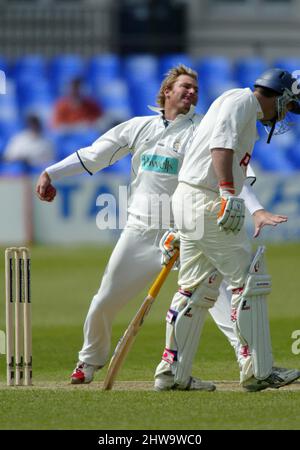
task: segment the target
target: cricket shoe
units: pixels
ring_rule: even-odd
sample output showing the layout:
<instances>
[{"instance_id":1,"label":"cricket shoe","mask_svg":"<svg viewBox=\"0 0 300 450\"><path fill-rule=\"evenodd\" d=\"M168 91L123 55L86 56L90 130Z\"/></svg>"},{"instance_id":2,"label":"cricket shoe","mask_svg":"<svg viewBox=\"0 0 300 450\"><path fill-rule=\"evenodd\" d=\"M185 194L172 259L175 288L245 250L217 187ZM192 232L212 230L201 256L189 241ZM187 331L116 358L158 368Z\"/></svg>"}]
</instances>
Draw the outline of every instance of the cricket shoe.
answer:
<instances>
[{"instance_id":1,"label":"cricket shoe","mask_svg":"<svg viewBox=\"0 0 300 450\"><path fill-rule=\"evenodd\" d=\"M97 366L85 363L81 361L79 361L73 372L71 376L71 384L86 384L90 383L93 379L94 378L94 374L97 370L101 368L101 366Z\"/></svg>"},{"instance_id":2,"label":"cricket shoe","mask_svg":"<svg viewBox=\"0 0 300 450\"><path fill-rule=\"evenodd\" d=\"M255 392L269 388L277 389L283 386L285 386L297 380L300 376L300 371L295 369L289 369L277 367L273 367L271 374L267 378L263 380L259 380L254 377L252 377L248 380L243 383L242 385L244 389L250 392Z\"/></svg>"},{"instance_id":3,"label":"cricket shoe","mask_svg":"<svg viewBox=\"0 0 300 450\"><path fill-rule=\"evenodd\" d=\"M166 372L161 374L155 378L154 391L181 390L186 390L209 391L213 391L217 388L212 382L203 381L193 377L190 377L188 384L184 387L174 383L174 375L170 372Z\"/></svg>"}]
</instances>

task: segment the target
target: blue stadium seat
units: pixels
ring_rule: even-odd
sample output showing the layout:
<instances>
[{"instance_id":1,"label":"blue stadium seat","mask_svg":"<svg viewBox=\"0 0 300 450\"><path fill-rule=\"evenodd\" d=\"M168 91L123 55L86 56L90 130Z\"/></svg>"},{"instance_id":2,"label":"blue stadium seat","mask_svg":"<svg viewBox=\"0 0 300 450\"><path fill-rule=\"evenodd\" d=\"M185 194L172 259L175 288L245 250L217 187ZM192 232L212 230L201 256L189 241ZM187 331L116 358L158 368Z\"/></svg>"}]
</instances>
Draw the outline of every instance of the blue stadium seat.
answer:
<instances>
[{"instance_id":1,"label":"blue stadium seat","mask_svg":"<svg viewBox=\"0 0 300 450\"><path fill-rule=\"evenodd\" d=\"M54 98L53 92L50 85L49 81L45 78L42 77L32 82L34 80L23 80L17 84L17 91L18 101L21 107L25 103L26 103L38 100L53 100Z\"/></svg>"},{"instance_id":2,"label":"blue stadium seat","mask_svg":"<svg viewBox=\"0 0 300 450\"><path fill-rule=\"evenodd\" d=\"M4 71L7 77L9 74L10 67L9 63L5 57L1 56L0 57L0 70Z\"/></svg>"},{"instance_id":3,"label":"blue stadium seat","mask_svg":"<svg viewBox=\"0 0 300 450\"><path fill-rule=\"evenodd\" d=\"M19 118L19 115L14 83L7 79L6 84L6 95L0 95L0 122L8 124L12 122L17 122Z\"/></svg>"},{"instance_id":4,"label":"blue stadium seat","mask_svg":"<svg viewBox=\"0 0 300 450\"><path fill-rule=\"evenodd\" d=\"M146 83L137 83L131 86L130 87L130 98L132 111L134 116L139 116L150 115L154 113L148 108L148 105L152 106L156 106L156 98L159 88L159 83L156 81L150 81L150 80Z\"/></svg>"},{"instance_id":5,"label":"blue stadium seat","mask_svg":"<svg viewBox=\"0 0 300 450\"><path fill-rule=\"evenodd\" d=\"M206 95L208 100L209 105L217 98L225 92L225 91L237 88L238 86L233 81L227 80L228 81L217 80L216 79L214 83L210 83L202 89L201 82L201 78L200 80L200 100L201 98L201 94L202 96L204 91Z\"/></svg>"},{"instance_id":6,"label":"blue stadium seat","mask_svg":"<svg viewBox=\"0 0 300 450\"><path fill-rule=\"evenodd\" d=\"M283 134L279 135L274 135L271 142L273 147L273 143L277 147L279 151L284 152L287 160L287 153L288 149L297 143L297 139L299 139L297 136L297 126L291 126L290 130ZM263 145L260 143L266 143L268 133L262 123L259 120L257 123L257 127L260 139L256 145ZM267 143L266 148L268 154L269 145ZM292 119L299 117L295 115L290 115L294 117ZM300 116L299 119L300 122Z\"/></svg>"},{"instance_id":7,"label":"blue stadium seat","mask_svg":"<svg viewBox=\"0 0 300 450\"><path fill-rule=\"evenodd\" d=\"M0 136L2 149L0 153L2 153L10 138L22 129L21 124L19 121L1 121L1 118L0 121Z\"/></svg>"},{"instance_id":8,"label":"blue stadium seat","mask_svg":"<svg viewBox=\"0 0 300 450\"><path fill-rule=\"evenodd\" d=\"M68 86L71 80L75 78L82 78L85 76L85 72L86 68L84 59L78 55L66 55L68 54L55 57L50 61L49 66L49 73L55 95L62 95L65 93Z\"/></svg>"},{"instance_id":9,"label":"blue stadium seat","mask_svg":"<svg viewBox=\"0 0 300 450\"><path fill-rule=\"evenodd\" d=\"M160 81L164 78L166 74L171 68L180 64L183 64L191 68L193 68L194 64L193 59L189 56L185 54L181 53L176 53L178 54L167 54L160 57L160 61L159 74Z\"/></svg>"},{"instance_id":10,"label":"blue stadium seat","mask_svg":"<svg viewBox=\"0 0 300 450\"><path fill-rule=\"evenodd\" d=\"M35 80L24 79L18 83L17 87L17 91L19 110L22 118L31 113L37 115L42 119L44 123L50 124L50 121L52 114L54 99L54 95L48 80L42 77Z\"/></svg>"},{"instance_id":11,"label":"blue stadium seat","mask_svg":"<svg viewBox=\"0 0 300 450\"><path fill-rule=\"evenodd\" d=\"M240 59L235 63L234 77L239 87L248 87L252 88L255 81L264 71L268 69L268 65L264 59L257 57L250 57L246 58Z\"/></svg>"},{"instance_id":12,"label":"blue stadium seat","mask_svg":"<svg viewBox=\"0 0 300 450\"><path fill-rule=\"evenodd\" d=\"M83 148L92 145L93 142L100 137L99 131L92 129L85 131L72 132L64 133L53 133L52 138L55 143L56 148L57 152L57 160L60 160L68 156L81 148ZM131 156L129 155L112 165L104 169L105 172L115 172L128 173L130 169Z\"/></svg>"},{"instance_id":13,"label":"blue stadium seat","mask_svg":"<svg viewBox=\"0 0 300 450\"><path fill-rule=\"evenodd\" d=\"M276 136L274 136L270 144L266 144L266 139L264 140L262 139L256 143L252 157L252 160L258 162L262 170L269 171L275 171L283 173L289 173L294 171L295 169L292 164L287 157L285 151L280 148L275 142Z\"/></svg>"},{"instance_id":14,"label":"blue stadium seat","mask_svg":"<svg viewBox=\"0 0 300 450\"><path fill-rule=\"evenodd\" d=\"M14 65L14 70L22 70L37 71L42 73L45 70L46 66L46 60L43 55L37 54L27 54L16 59Z\"/></svg>"},{"instance_id":15,"label":"blue stadium seat","mask_svg":"<svg viewBox=\"0 0 300 450\"><path fill-rule=\"evenodd\" d=\"M209 98L206 91L201 89L201 83L200 85L200 92L198 102L196 108L196 112L200 114L206 114L211 104L211 99L209 99Z\"/></svg>"},{"instance_id":16,"label":"blue stadium seat","mask_svg":"<svg viewBox=\"0 0 300 450\"><path fill-rule=\"evenodd\" d=\"M1 135L1 131L0 134L0 165L1 163L2 155L5 149L6 143L5 138Z\"/></svg>"},{"instance_id":17,"label":"blue stadium seat","mask_svg":"<svg viewBox=\"0 0 300 450\"><path fill-rule=\"evenodd\" d=\"M50 71L54 74L58 72L66 72L64 71L76 73L76 76L82 75L85 67L85 62L82 57L76 54L64 54L52 58L50 62L49 67Z\"/></svg>"},{"instance_id":18,"label":"blue stadium seat","mask_svg":"<svg viewBox=\"0 0 300 450\"><path fill-rule=\"evenodd\" d=\"M199 59L195 61L195 66L199 76L200 83L205 87L216 83L229 83L233 82L233 74L231 61L227 58L219 56L212 56L210 57L204 57Z\"/></svg>"},{"instance_id":19,"label":"blue stadium seat","mask_svg":"<svg viewBox=\"0 0 300 450\"><path fill-rule=\"evenodd\" d=\"M298 137L299 140L300 134L300 115L293 114L289 113L287 117L292 123L291 131L295 134L294 135Z\"/></svg>"},{"instance_id":20,"label":"blue stadium seat","mask_svg":"<svg viewBox=\"0 0 300 450\"><path fill-rule=\"evenodd\" d=\"M101 134L100 134L99 130L94 128L91 128L84 131L84 135L82 137L82 144L84 144L84 146L89 146L100 137Z\"/></svg>"},{"instance_id":21,"label":"blue stadium seat","mask_svg":"<svg viewBox=\"0 0 300 450\"><path fill-rule=\"evenodd\" d=\"M29 166L24 163L19 161L13 162L0 161L0 176L17 176L24 175L28 173L29 173Z\"/></svg>"},{"instance_id":22,"label":"blue stadium seat","mask_svg":"<svg viewBox=\"0 0 300 450\"><path fill-rule=\"evenodd\" d=\"M59 160L63 159L81 148L89 146L100 136L99 131L92 129L85 129L83 130L65 131L52 132L50 137L54 141L56 149L56 159Z\"/></svg>"},{"instance_id":23,"label":"blue stadium seat","mask_svg":"<svg viewBox=\"0 0 300 450\"><path fill-rule=\"evenodd\" d=\"M114 121L119 122L124 121L128 119L132 116L131 107L129 96L129 91L126 82L121 78L108 81L101 81L95 88L94 93L99 101L105 112L105 114L110 116L113 123Z\"/></svg>"},{"instance_id":24,"label":"blue stadium seat","mask_svg":"<svg viewBox=\"0 0 300 450\"><path fill-rule=\"evenodd\" d=\"M272 65L273 67L277 67L282 69L287 70L292 73L294 71L300 71L300 58L282 58L274 60ZM299 72L298 77L300 74Z\"/></svg>"},{"instance_id":25,"label":"blue stadium seat","mask_svg":"<svg viewBox=\"0 0 300 450\"><path fill-rule=\"evenodd\" d=\"M76 133L69 133L60 132L52 134L52 138L55 144L56 150L56 160L62 160L82 147L81 143L82 141L81 136Z\"/></svg>"},{"instance_id":26,"label":"blue stadium seat","mask_svg":"<svg viewBox=\"0 0 300 450\"><path fill-rule=\"evenodd\" d=\"M300 170L300 150L299 139L298 139L287 149L286 154L288 159L296 170Z\"/></svg>"},{"instance_id":27,"label":"blue stadium seat","mask_svg":"<svg viewBox=\"0 0 300 450\"><path fill-rule=\"evenodd\" d=\"M130 84L141 82L147 83L147 82L156 80L158 77L158 61L156 56L149 54L143 54L139 55L131 55L124 57L123 66L123 77Z\"/></svg>"},{"instance_id":28,"label":"blue stadium seat","mask_svg":"<svg viewBox=\"0 0 300 450\"><path fill-rule=\"evenodd\" d=\"M276 140L276 145L279 149L283 151L287 151L287 150L295 145L296 145L297 139L295 132L292 127L288 132L279 135L275 135L273 140Z\"/></svg>"},{"instance_id":29,"label":"blue stadium seat","mask_svg":"<svg viewBox=\"0 0 300 450\"><path fill-rule=\"evenodd\" d=\"M13 78L18 82L23 80L30 79L38 79L42 77L46 76L46 61L44 57L40 55L25 55L25 56L18 58L13 66L12 73Z\"/></svg>"},{"instance_id":30,"label":"blue stadium seat","mask_svg":"<svg viewBox=\"0 0 300 450\"><path fill-rule=\"evenodd\" d=\"M102 81L106 82L112 80L116 79L120 77L121 68L120 57L115 54L99 54L101 55L96 55L89 60L87 68L86 78L91 84L98 83Z\"/></svg>"}]
</instances>

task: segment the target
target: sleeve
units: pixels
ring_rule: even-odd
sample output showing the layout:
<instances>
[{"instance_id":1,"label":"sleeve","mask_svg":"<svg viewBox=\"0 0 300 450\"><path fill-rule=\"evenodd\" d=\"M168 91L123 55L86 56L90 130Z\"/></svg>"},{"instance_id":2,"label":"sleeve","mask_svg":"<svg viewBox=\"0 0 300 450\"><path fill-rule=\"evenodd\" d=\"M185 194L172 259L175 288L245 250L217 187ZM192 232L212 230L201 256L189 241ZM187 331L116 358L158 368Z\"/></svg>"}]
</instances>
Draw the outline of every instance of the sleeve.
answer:
<instances>
[{"instance_id":1,"label":"sleeve","mask_svg":"<svg viewBox=\"0 0 300 450\"><path fill-rule=\"evenodd\" d=\"M245 183L246 181L248 185L253 186L255 184L257 177L256 179L256 175L251 165L249 164L248 163L246 175L246 178Z\"/></svg>"},{"instance_id":2,"label":"sleeve","mask_svg":"<svg viewBox=\"0 0 300 450\"><path fill-rule=\"evenodd\" d=\"M48 174L51 180L52 181L56 181L61 179L67 176L78 175L84 172L85 168L82 165L78 156L76 152L66 158L60 161L59 162L48 167L45 170Z\"/></svg>"},{"instance_id":3,"label":"sleeve","mask_svg":"<svg viewBox=\"0 0 300 450\"><path fill-rule=\"evenodd\" d=\"M221 148L236 150L239 140L239 136L251 117L251 109L248 105L248 102L242 99L226 98L220 107L220 108L211 138L209 147L210 149Z\"/></svg>"},{"instance_id":4,"label":"sleeve","mask_svg":"<svg viewBox=\"0 0 300 450\"><path fill-rule=\"evenodd\" d=\"M131 152L133 143L132 137L133 133L134 125L133 119L118 125L107 132L93 143L91 146L79 149L77 153L82 165L88 172L92 174L102 169L111 165L122 158L124 156Z\"/></svg>"},{"instance_id":5,"label":"sleeve","mask_svg":"<svg viewBox=\"0 0 300 450\"><path fill-rule=\"evenodd\" d=\"M121 124L113 128L98 139L90 146L81 149L59 162L46 168L45 170L53 181L58 180L66 176L78 175L85 171L92 175L98 171L114 163L133 150L134 143L136 136L141 128L139 119L135 118Z\"/></svg>"},{"instance_id":6,"label":"sleeve","mask_svg":"<svg viewBox=\"0 0 300 450\"><path fill-rule=\"evenodd\" d=\"M244 199L246 207L252 216L256 211L263 209L265 208L260 204L260 203L254 192L254 191L250 185L244 184L243 188L239 196L240 198Z\"/></svg>"}]
</instances>

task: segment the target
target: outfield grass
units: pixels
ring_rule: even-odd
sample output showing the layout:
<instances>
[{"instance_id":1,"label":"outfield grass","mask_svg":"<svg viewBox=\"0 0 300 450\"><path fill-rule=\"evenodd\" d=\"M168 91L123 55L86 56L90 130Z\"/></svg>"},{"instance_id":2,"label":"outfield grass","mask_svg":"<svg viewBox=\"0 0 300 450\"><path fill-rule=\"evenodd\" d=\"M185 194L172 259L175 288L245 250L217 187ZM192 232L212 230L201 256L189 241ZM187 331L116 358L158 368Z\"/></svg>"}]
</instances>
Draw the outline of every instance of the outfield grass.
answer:
<instances>
[{"instance_id":1,"label":"outfield grass","mask_svg":"<svg viewBox=\"0 0 300 450\"><path fill-rule=\"evenodd\" d=\"M82 343L82 325L92 296L97 287L109 254L110 249L84 247L80 248L34 247L32 252L33 340L34 388L8 388L4 386L5 376L4 356L0 362L0 403L6 414L0 414L0 429L175 429L300 429L300 390L294 392L285 390L269 391L253 394L238 391L196 392L171 392L157 393L144 389L104 392L99 388L106 371L100 371L93 386L68 387L68 379L77 359L77 353ZM291 351L293 330L300 329L300 319L298 294L300 281L297 272L300 244L269 247L267 257L269 269L273 276L273 291L270 297L270 312L275 364L300 368L300 355L294 355ZM164 340L164 316L176 285L176 273L172 273L153 307L119 376L119 380L152 382L155 367L160 358ZM210 318L206 324L194 367L194 375L213 380L238 380L238 371L232 350ZM127 306L117 317L113 332L113 346L117 342L137 308L144 294ZM0 328L4 330L4 289L2 289ZM2 258L1 273L4 281L4 267Z\"/></svg>"}]
</instances>

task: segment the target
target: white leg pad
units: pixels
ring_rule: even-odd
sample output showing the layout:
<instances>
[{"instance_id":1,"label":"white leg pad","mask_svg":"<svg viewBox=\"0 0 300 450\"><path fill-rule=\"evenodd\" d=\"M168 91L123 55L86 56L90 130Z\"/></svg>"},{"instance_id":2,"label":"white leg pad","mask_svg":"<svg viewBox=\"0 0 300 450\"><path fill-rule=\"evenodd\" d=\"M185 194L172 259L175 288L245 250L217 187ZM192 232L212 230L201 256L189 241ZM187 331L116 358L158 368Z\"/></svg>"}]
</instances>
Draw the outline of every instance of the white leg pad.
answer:
<instances>
[{"instance_id":1,"label":"white leg pad","mask_svg":"<svg viewBox=\"0 0 300 450\"><path fill-rule=\"evenodd\" d=\"M237 326L243 339L247 342L250 350L254 376L258 379L265 379L271 374L273 360L267 308L267 302L265 297L261 296L245 299L239 304L237 315Z\"/></svg>"},{"instance_id":2,"label":"white leg pad","mask_svg":"<svg viewBox=\"0 0 300 450\"><path fill-rule=\"evenodd\" d=\"M241 294L237 296L233 296L233 308L235 305L237 309L236 320L236 329L238 337L243 345L248 345L252 364L252 368L254 375L257 379L264 379L268 377L272 370L273 359L267 307L266 296L271 292L271 277L266 273L263 255L264 247L259 247L250 267L244 288ZM241 382L249 377L249 368L247 363L243 369L245 373L241 375Z\"/></svg>"},{"instance_id":3,"label":"white leg pad","mask_svg":"<svg viewBox=\"0 0 300 450\"><path fill-rule=\"evenodd\" d=\"M201 283L192 294L185 307L179 313L175 322L175 340L177 348L177 361L172 368L174 375L174 380L175 384L183 387L187 385L190 379L194 357L197 350L204 322L209 308L213 307L216 300L219 294L219 287L223 277L216 271L215 271Z\"/></svg>"},{"instance_id":4,"label":"white leg pad","mask_svg":"<svg viewBox=\"0 0 300 450\"><path fill-rule=\"evenodd\" d=\"M158 377L164 373L172 371L175 383L183 387L187 385L190 380L193 359L197 349L203 325L208 309L213 306L219 294L219 287L223 278L217 271L213 271L193 292L179 289L173 298L171 305L166 318L166 346L164 350L161 363L156 367L155 377Z\"/></svg>"},{"instance_id":5,"label":"white leg pad","mask_svg":"<svg viewBox=\"0 0 300 450\"><path fill-rule=\"evenodd\" d=\"M177 358L177 362L175 366L174 380L175 384L184 386L188 384L191 375L193 362L199 343L200 337L205 319L208 311L208 308L192 305L188 305L178 316L175 325L175 337L178 349Z\"/></svg>"}]
</instances>

